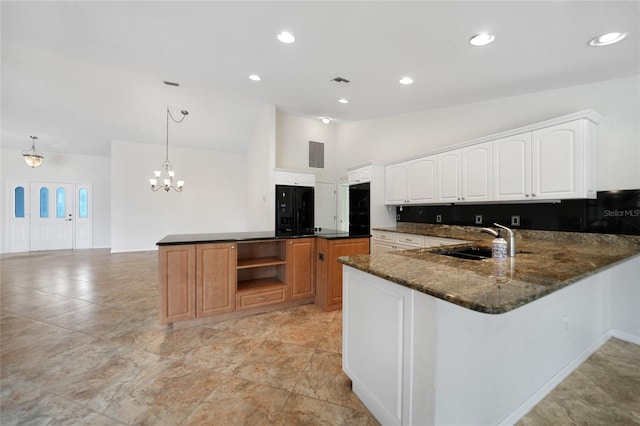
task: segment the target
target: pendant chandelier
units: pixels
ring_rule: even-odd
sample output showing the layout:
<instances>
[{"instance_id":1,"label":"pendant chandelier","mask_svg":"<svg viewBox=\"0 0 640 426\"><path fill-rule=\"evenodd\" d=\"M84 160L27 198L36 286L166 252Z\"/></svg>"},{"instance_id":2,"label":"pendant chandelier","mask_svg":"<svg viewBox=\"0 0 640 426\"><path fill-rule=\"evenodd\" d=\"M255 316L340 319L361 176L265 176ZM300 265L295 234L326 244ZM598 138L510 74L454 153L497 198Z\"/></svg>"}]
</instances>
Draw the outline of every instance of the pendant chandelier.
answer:
<instances>
[{"instance_id":1,"label":"pendant chandelier","mask_svg":"<svg viewBox=\"0 0 640 426\"><path fill-rule=\"evenodd\" d=\"M42 162L44 158L43 154L35 149L35 142L38 138L35 136L29 136L32 140L32 146L31 150L26 150L22 152L25 161L30 167L34 168L39 166Z\"/></svg>"},{"instance_id":2,"label":"pendant chandelier","mask_svg":"<svg viewBox=\"0 0 640 426\"><path fill-rule=\"evenodd\" d=\"M152 191L158 191L159 189L163 189L168 192L172 189L180 193L183 189L184 181L180 180L175 185L174 183L175 173L169 160L169 119L176 123L181 123L188 114L188 111L182 110L181 112L182 116L180 120L176 120L172 115L168 107L167 106L166 115L166 156L160 171L154 171L154 178L149 179Z\"/></svg>"}]
</instances>

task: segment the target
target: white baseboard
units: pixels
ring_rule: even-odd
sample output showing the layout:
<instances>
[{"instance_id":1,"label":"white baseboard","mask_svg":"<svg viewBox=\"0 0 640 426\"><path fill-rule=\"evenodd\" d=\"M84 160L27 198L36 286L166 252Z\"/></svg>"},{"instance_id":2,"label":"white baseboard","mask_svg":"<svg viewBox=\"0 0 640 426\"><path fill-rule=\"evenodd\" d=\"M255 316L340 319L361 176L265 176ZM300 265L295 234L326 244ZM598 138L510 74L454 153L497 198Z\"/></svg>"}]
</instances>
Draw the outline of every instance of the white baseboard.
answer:
<instances>
[{"instance_id":1,"label":"white baseboard","mask_svg":"<svg viewBox=\"0 0 640 426\"><path fill-rule=\"evenodd\" d=\"M635 335L616 330L610 330L611 337L614 337L624 341L638 345L640 345L640 336Z\"/></svg>"}]
</instances>

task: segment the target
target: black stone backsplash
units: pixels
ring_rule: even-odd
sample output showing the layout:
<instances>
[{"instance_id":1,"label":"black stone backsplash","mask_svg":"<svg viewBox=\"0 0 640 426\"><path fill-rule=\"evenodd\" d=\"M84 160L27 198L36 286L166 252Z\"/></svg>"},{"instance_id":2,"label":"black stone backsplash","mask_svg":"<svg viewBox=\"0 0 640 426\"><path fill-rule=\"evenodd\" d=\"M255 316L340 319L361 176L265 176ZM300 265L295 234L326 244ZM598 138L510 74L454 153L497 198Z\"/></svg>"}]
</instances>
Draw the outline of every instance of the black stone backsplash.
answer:
<instances>
[{"instance_id":1,"label":"black stone backsplash","mask_svg":"<svg viewBox=\"0 0 640 426\"><path fill-rule=\"evenodd\" d=\"M559 203L517 204L444 205L438 206L405 206L396 208L398 222L426 223L471 226L492 226L495 222L517 229L584 232L631 235L640 235L640 189L636 190L612 191L598 192L597 199L587 200L565 200ZM519 216L520 225L514 225L512 221L513 216ZM476 223L477 216L481 216L481 224ZM441 222L437 221L439 215Z\"/></svg>"}]
</instances>

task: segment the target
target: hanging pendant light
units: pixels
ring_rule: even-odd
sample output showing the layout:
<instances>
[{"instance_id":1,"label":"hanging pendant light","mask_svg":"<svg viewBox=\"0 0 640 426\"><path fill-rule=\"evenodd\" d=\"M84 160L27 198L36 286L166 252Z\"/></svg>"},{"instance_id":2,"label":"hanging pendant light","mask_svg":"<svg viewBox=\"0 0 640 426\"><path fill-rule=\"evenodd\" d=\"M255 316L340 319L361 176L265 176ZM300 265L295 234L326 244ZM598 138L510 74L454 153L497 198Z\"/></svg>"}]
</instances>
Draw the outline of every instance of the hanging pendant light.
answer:
<instances>
[{"instance_id":1,"label":"hanging pendant light","mask_svg":"<svg viewBox=\"0 0 640 426\"><path fill-rule=\"evenodd\" d=\"M42 162L44 158L43 154L35 149L35 142L38 138L35 136L29 136L32 140L32 146L31 150L26 150L22 152L23 157L25 161L30 167L34 168L39 166Z\"/></svg>"},{"instance_id":2,"label":"hanging pendant light","mask_svg":"<svg viewBox=\"0 0 640 426\"><path fill-rule=\"evenodd\" d=\"M181 111L182 117L180 120L175 120L167 107L166 128L166 156L160 170L154 171L154 178L149 179L152 191L158 191L159 189L163 189L168 192L172 189L180 193L183 189L184 181L180 180L175 184L174 183L175 173L169 160L168 151L169 153L169 118L176 123L181 123L188 114L188 111L184 110Z\"/></svg>"}]
</instances>

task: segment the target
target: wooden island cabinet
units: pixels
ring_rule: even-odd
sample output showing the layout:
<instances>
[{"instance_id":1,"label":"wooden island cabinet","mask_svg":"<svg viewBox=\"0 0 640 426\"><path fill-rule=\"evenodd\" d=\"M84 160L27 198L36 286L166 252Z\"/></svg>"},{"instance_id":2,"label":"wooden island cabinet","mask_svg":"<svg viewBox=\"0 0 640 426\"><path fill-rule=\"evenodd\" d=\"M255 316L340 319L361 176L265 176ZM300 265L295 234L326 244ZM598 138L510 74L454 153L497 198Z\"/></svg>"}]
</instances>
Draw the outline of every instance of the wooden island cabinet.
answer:
<instances>
[{"instance_id":1,"label":"wooden island cabinet","mask_svg":"<svg viewBox=\"0 0 640 426\"><path fill-rule=\"evenodd\" d=\"M262 312L276 308L316 302L324 309L335 309L341 307L341 265L336 261L339 256L364 253L368 253L369 238L331 237L274 238L254 233L232 235L235 240L228 234L206 234L202 236L168 236L159 243L159 273L160 319L163 324L194 324ZM327 260L318 263L319 256Z\"/></svg>"},{"instance_id":2,"label":"wooden island cabinet","mask_svg":"<svg viewBox=\"0 0 640 426\"><path fill-rule=\"evenodd\" d=\"M288 240L287 245L287 258L288 262L287 269L287 281L289 284L289 297L292 301L316 296L315 295L315 254L316 238L301 238Z\"/></svg>"},{"instance_id":3,"label":"wooden island cabinet","mask_svg":"<svg viewBox=\"0 0 640 426\"><path fill-rule=\"evenodd\" d=\"M196 249L196 317L210 316L235 311L236 303L235 297L236 275L236 244L230 243L220 243L218 244L197 244Z\"/></svg>"},{"instance_id":4,"label":"wooden island cabinet","mask_svg":"<svg viewBox=\"0 0 640 426\"><path fill-rule=\"evenodd\" d=\"M369 254L370 241L368 237L364 238L334 239L318 239L317 244L316 271L317 289L316 304L325 310L333 310L342 308L342 264L338 262L338 257L362 254Z\"/></svg>"}]
</instances>

